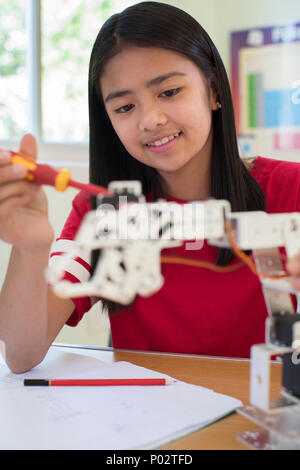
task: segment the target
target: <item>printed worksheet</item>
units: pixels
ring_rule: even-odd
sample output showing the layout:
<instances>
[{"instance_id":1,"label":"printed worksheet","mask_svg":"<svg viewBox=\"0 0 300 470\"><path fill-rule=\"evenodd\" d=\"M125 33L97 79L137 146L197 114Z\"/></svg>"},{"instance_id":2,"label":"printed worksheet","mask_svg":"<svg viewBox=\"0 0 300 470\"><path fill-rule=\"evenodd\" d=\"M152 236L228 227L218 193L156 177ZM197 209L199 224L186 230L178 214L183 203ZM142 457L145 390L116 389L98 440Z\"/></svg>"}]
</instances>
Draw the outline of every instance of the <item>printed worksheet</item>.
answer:
<instances>
[{"instance_id":1,"label":"printed worksheet","mask_svg":"<svg viewBox=\"0 0 300 470\"><path fill-rule=\"evenodd\" d=\"M95 358L73 353L67 353L52 347L43 363L31 371L24 374L12 374L4 364L0 365L0 449L152 449L209 424L234 411L242 403L235 398L220 394L206 388L177 381L168 385L158 386L49 387L24 387L23 382L24 378L56 379L61 378L144 378L169 377L161 373L125 362L106 363Z\"/></svg>"}]
</instances>

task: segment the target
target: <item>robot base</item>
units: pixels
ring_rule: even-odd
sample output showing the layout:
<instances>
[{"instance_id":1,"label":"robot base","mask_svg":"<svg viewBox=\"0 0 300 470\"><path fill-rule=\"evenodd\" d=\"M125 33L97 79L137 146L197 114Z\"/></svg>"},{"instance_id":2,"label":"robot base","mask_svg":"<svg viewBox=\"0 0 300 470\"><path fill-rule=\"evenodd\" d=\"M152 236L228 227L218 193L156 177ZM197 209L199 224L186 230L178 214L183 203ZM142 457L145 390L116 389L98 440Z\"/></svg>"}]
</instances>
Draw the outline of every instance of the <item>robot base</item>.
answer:
<instances>
[{"instance_id":1,"label":"robot base","mask_svg":"<svg viewBox=\"0 0 300 470\"><path fill-rule=\"evenodd\" d=\"M241 407L236 411L264 429L246 431L237 435L238 439L251 448L259 450L300 450L300 403L296 404L294 400L284 399L284 397L278 407L273 408L266 412L252 405Z\"/></svg>"}]
</instances>

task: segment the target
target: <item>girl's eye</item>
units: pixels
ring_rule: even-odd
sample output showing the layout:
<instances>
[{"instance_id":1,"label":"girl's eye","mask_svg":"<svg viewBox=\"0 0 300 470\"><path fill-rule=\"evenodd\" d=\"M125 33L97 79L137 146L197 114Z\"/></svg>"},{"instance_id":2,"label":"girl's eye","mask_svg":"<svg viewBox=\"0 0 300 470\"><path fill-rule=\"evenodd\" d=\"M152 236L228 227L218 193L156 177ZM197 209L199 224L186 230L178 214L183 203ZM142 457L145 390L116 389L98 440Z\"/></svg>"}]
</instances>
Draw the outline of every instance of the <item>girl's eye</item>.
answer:
<instances>
[{"instance_id":1,"label":"girl's eye","mask_svg":"<svg viewBox=\"0 0 300 470\"><path fill-rule=\"evenodd\" d=\"M159 96L165 96L170 97L175 95L178 94L181 89L182 88L174 88L176 89L171 89L166 91L160 94L162 95Z\"/></svg>"},{"instance_id":2,"label":"girl's eye","mask_svg":"<svg viewBox=\"0 0 300 470\"><path fill-rule=\"evenodd\" d=\"M116 113L126 113L132 109L134 105L130 104L123 106L115 110Z\"/></svg>"}]
</instances>

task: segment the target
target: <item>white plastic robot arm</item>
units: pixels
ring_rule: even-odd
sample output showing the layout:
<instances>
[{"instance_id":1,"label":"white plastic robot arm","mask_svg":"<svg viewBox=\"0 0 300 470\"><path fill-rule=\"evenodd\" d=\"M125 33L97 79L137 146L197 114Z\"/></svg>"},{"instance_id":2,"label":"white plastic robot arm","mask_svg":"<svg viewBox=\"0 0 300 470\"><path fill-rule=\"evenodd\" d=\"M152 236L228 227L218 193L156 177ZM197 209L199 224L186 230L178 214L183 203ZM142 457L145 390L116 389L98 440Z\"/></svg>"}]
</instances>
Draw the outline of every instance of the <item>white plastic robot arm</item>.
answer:
<instances>
[{"instance_id":1,"label":"white plastic robot arm","mask_svg":"<svg viewBox=\"0 0 300 470\"><path fill-rule=\"evenodd\" d=\"M140 182L129 182L114 182L109 186L118 200L118 208L108 203L104 198L95 211L90 211L83 220L72 249L59 257L54 264L47 269L46 277L57 295L64 297L96 296L106 298L122 304L130 304L137 295L146 296L151 295L160 289L164 281L161 274L160 259L162 249L180 245L185 241L193 240L194 249L200 248L204 239L215 246L231 248L225 228L225 221L230 225L238 246L241 250L255 250L258 264L263 261L262 250L269 250L271 262L279 259L277 247L284 246L289 257L300 251L300 214L269 214L260 211L231 213L230 202L222 200L197 201L187 204L169 203L163 200L153 203L146 203L141 193ZM75 284L62 279L70 261L93 250L101 250L97 265L89 281ZM279 288L291 291L289 283L278 281ZM135 195L136 201L127 203L125 194ZM277 272L283 267L274 264ZM271 267L266 262L269 273Z\"/></svg>"}]
</instances>

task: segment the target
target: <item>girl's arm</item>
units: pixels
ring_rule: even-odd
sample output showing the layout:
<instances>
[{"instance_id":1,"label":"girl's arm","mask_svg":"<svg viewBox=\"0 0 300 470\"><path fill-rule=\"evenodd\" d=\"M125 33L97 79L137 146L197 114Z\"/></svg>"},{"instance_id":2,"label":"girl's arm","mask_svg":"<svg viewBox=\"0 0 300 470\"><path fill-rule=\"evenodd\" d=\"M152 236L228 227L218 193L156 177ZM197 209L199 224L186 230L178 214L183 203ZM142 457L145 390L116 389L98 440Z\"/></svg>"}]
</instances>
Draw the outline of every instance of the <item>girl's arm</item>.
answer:
<instances>
[{"instance_id":1,"label":"girl's arm","mask_svg":"<svg viewBox=\"0 0 300 470\"><path fill-rule=\"evenodd\" d=\"M44 273L48 263L49 249L45 248L31 250L13 247L6 278L0 296L0 339L5 343L5 360L12 371L16 373L25 372L41 362L55 338L73 311L75 306L70 299L62 299L56 297L46 283Z\"/></svg>"},{"instance_id":2,"label":"girl's arm","mask_svg":"<svg viewBox=\"0 0 300 470\"><path fill-rule=\"evenodd\" d=\"M58 299L49 291L45 278L44 273L48 263L49 251L54 237L54 233L48 218L48 205L46 196L42 188L25 180L26 170L23 166L12 166L9 154L0 151L0 239L12 245L12 251L7 273L0 295L0 339L4 344L6 362L14 372L24 372L39 363L45 355L52 342L74 309L73 301L66 299ZM21 152L36 158L36 142L32 135L27 135L22 139L20 147Z\"/></svg>"}]
</instances>

